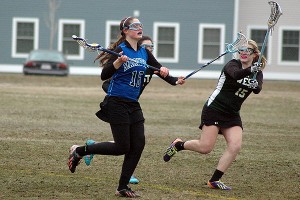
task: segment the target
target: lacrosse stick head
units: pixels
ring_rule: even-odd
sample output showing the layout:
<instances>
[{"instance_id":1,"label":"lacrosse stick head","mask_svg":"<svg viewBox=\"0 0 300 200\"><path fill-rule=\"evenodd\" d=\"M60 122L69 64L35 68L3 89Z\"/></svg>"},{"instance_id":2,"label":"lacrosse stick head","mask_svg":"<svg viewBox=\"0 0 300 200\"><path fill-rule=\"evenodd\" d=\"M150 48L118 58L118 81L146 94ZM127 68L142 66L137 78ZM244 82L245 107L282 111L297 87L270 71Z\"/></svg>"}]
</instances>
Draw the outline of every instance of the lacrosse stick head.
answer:
<instances>
[{"instance_id":1,"label":"lacrosse stick head","mask_svg":"<svg viewBox=\"0 0 300 200\"><path fill-rule=\"evenodd\" d=\"M234 53L238 52L239 49L243 47L247 47L248 41L248 40L245 35L240 32L236 35L238 35L236 40L233 43L229 44L226 45L226 52L230 53Z\"/></svg>"},{"instance_id":2,"label":"lacrosse stick head","mask_svg":"<svg viewBox=\"0 0 300 200\"><path fill-rule=\"evenodd\" d=\"M72 38L81 46L85 48L86 43L87 44L86 40L75 35L72 35Z\"/></svg>"},{"instance_id":3,"label":"lacrosse stick head","mask_svg":"<svg viewBox=\"0 0 300 200\"><path fill-rule=\"evenodd\" d=\"M90 43L92 44L87 43L87 41L83 38L77 37L76 35L72 35L72 38L82 47L87 50L91 52L94 52L102 49L102 46L98 45L100 44L94 43Z\"/></svg>"},{"instance_id":4,"label":"lacrosse stick head","mask_svg":"<svg viewBox=\"0 0 300 200\"><path fill-rule=\"evenodd\" d=\"M280 6L277 2L273 1L270 1L268 2L271 7L271 12L270 16L268 20L268 26L270 30L274 29L274 27L278 20L281 15L283 14Z\"/></svg>"}]
</instances>

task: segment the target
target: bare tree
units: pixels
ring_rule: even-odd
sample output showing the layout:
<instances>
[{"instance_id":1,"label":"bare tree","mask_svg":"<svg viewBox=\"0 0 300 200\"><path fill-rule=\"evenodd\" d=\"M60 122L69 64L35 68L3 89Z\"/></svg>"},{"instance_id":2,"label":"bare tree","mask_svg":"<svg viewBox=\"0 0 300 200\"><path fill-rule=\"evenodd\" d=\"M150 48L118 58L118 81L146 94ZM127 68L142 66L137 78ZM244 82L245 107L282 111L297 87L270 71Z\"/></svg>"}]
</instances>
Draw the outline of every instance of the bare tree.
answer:
<instances>
[{"instance_id":1,"label":"bare tree","mask_svg":"<svg viewBox=\"0 0 300 200\"><path fill-rule=\"evenodd\" d=\"M46 25L49 29L50 30L49 45L49 49L52 50L53 48L53 46L54 38L57 32L58 26L57 22L56 21L56 12L57 10L60 6L61 2L57 0L49 0L49 11L48 15L46 19Z\"/></svg>"}]
</instances>

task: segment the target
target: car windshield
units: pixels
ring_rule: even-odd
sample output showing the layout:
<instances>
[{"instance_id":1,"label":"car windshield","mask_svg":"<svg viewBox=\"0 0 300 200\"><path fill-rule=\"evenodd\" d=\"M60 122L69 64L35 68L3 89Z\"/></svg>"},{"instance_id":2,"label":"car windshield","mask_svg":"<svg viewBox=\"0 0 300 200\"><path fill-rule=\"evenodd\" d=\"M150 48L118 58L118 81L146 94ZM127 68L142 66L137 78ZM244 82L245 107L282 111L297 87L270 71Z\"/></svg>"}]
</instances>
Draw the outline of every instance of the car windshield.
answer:
<instances>
[{"instance_id":1,"label":"car windshield","mask_svg":"<svg viewBox=\"0 0 300 200\"><path fill-rule=\"evenodd\" d=\"M64 57L60 53L47 51L34 51L36 52L32 52L31 56L30 54L30 59L33 60L40 60L47 61L60 62L64 62Z\"/></svg>"}]
</instances>

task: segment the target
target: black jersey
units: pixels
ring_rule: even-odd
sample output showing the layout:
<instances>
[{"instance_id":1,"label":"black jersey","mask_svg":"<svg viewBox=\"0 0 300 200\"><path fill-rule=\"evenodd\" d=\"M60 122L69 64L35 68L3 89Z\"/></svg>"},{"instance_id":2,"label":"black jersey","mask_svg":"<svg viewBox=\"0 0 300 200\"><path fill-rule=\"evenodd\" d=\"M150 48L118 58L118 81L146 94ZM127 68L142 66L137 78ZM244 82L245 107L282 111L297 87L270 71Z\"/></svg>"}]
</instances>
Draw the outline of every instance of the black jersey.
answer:
<instances>
[{"instance_id":1,"label":"black jersey","mask_svg":"<svg viewBox=\"0 0 300 200\"><path fill-rule=\"evenodd\" d=\"M143 84L141 89L140 94L141 95L146 86L150 83L151 80L154 73L154 71L152 69L148 68L145 75ZM165 77L160 76L160 74L157 74L160 78L172 85L176 85L176 81L178 80L177 78L170 75L168 75Z\"/></svg>"},{"instance_id":2,"label":"black jersey","mask_svg":"<svg viewBox=\"0 0 300 200\"><path fill-rule=\"evenodd\" d=\"M251 93L252 91L257 94L262 90L263 75L261 71L258 73L256 78L258 82L258 87L255 89L248 88L253 77L250 67L243 70L241 61L233 59L226 64L222 70L215 90L207 100L206 105L211 108L228 114L235 115L239 115L239 113L241 106L245 100Z\"/></svg>"}]
</instances>

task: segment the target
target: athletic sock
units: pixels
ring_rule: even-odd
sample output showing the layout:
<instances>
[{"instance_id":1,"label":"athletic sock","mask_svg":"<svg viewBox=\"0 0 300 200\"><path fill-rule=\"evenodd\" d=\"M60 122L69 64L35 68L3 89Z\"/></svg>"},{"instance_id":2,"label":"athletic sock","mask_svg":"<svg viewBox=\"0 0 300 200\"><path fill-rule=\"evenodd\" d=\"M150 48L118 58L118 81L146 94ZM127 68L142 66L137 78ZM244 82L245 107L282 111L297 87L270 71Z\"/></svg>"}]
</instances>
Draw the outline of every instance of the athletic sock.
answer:
<instances>
[{"instance_id":1,"label":"athletic sock","mask_svg":"<svg viewBox=\"0 0 300 200\"><path fill-rule=\"evenodd\" d=\"M211 179L210 178L210 182L219 181L223 175L225 173L221 171L217 169L216 169Z\"/></svg>"},{"instance_id":2,"label":"athletic sock","mask_svg":"<svg viewBox=\"0 0 300 200\"><path fill-rule=\"evenodd\" d=\"M123 190L124 189L128 189L128 186L126 185L119 185L117 189L119 191Z\"/></svg>"},{"instance_id":3,"label":"athletic sock","mask_svg":"<svg viewBox=\"0 0 300 200\"><path fill-rule=\"evenodd\" d=\"M179 151L184 150L184 143L186 142L182 142L180 141L176 143L175 142L175 146L178 152Z\"/></svg>"},{"instance_id":4,"label":"athletic sock","mask_svg":"<svg viewBox=\"0 0 300 200\"><path fill-rule=\"evenodd\" d=\"M129 177L127 176L121 175L119 182L119 185L117 189L119 191L124 189L128 189L128 185L130 177L129 175Z\"/></svg>"},{"instance_id":5,"label":"athletic sock","mask_svg":"<svg viewBox=\"0 0 300 200\"><path fill-rule=\"evenodd\" d=\"M76 153L80 156L82 157L89 154L86 153L86 147L85 146L81 146L76 148Z\"/></svg>"}]
</instances>

